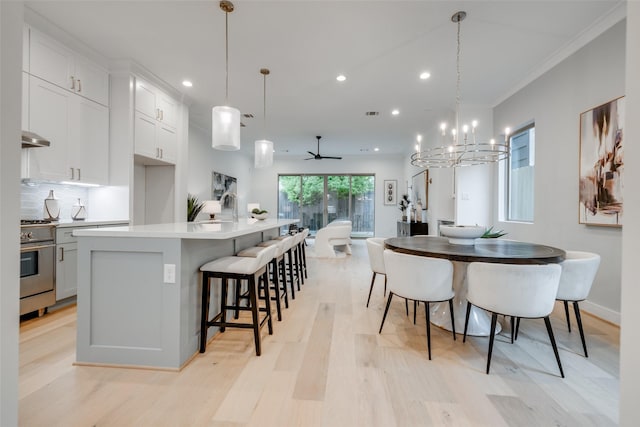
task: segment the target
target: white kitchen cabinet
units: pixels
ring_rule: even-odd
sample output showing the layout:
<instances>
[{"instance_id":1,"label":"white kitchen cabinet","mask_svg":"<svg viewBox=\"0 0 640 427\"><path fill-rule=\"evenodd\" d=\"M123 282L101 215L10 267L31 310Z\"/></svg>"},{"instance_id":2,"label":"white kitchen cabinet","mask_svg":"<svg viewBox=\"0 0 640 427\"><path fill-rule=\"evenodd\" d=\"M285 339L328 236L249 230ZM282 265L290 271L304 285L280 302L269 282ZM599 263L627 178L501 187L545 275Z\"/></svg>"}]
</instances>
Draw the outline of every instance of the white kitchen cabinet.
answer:
<instances>
[{"instance_id":1,"label":"white kitchen cabinet","mask_svg":"<svg viewBox=\"0 0 640 427\"><path fill-rule=\"evenodd\" d=\"M23 178L59 181L72 181L103 185L108 183L108 137L109 113L106 107L33 76L29 76L29 111L28 116L29 130L44 136L52 142L49 147L29 149L26 170L23 171Z\"/></svg>"},{"instance_id":2,"label":"white kitchen cabinet","mask_svg":"<svg viewBox=\"0 0 640 427\"><path fill-rule=\"evenodd\" d=\"M142 163L157 164L175 164L177 160L177 131L176 131L178 103L161 91L141 79L137 79L136 84L135 99L134 136L135 154L149 159Z\"/></svg>"},{"instance_id":3,"label":"white kitchen cabinet","mask_svg":"<svg viewBox=\"0 0 640 427\"><path fill-rule=\"evenodd\" d=\"M29 44L29 73L55 85L104 105L108 105L109 95L109 81L108 72L103 68L49 37L30 27Z\"/></svg>"},{"instance_id":4,"label":"white kitchen cabinet","mask_svg":"<svg viewBox=\"0 0 640 427\"><path fill-rule=\"evenodd\" d=\"M29 130L29 77L28 73L24 72L22 74L22 113L21 117L22 119L21 126L22 124L21 130Z\"/></svg>"},{"instance_id":5,"label":"white kitchen cabinet","mask_svg":"<svg viewBox=\"0 0 640 427\"><path fill-rule=\"evenodd\" d=\"M77 295L77 242L72 243L64 243L56 245L56 301Z\"/></svg>"}]
</instances>

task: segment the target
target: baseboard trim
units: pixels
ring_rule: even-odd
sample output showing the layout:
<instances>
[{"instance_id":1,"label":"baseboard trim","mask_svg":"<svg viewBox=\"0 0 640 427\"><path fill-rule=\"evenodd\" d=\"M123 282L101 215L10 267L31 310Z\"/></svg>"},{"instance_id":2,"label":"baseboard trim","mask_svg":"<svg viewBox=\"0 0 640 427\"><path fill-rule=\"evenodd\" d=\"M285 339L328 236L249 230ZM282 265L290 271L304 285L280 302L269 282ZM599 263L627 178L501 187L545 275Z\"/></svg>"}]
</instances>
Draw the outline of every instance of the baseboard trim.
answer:
<instances>
[{"instance_id":1,"label":"baseboard trim","mask_svg":"<svg viewBox=\"0 0 640 427\"><path fill-rule=\"evenodd\" d=\"M589 314L593 316L618 326L620 326L621 321L621 317L620 313L586 300L580 303L580 307L581 311Z\"/></svg>"}]
</instances>

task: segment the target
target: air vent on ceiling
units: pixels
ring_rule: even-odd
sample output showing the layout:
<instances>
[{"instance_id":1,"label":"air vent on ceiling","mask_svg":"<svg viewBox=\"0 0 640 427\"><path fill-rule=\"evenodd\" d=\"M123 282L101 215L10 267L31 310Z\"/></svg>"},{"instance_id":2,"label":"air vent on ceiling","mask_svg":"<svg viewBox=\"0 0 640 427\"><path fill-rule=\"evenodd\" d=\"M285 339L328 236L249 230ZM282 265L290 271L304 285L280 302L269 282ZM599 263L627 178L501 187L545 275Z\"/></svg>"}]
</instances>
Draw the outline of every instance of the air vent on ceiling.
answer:
<instances>
[{"instance_id":1,"label":"air vent on ceiling","mask_svg":"<svg viewBox=\"0 0 640 427\"><path fill-rule=\"evenodd\" d=\"M244 123L240 122L240 126L242 127L246 127L246 125Z\"/></svg>"},{"instance_id":2,"label":"air vent on ceiling","mask_svg":"<svg viewBox=\"0 0 640 427\"><path fill-rule=\"evenodd\" d=\"M364 113L366 114L364 115L369 116L378 116L379 114L379 112L375 111L369 111Z\"/></svg>"},{"instance_id":3,"label":"air vent on ceiling","mask_svg":"<svg viewBox=\"0 0 640 427\"><path fill-rule=\"evenodd\" d=\"M244 115L243 113L243 117L248 118L254 118L253 114L249 113L245 113Z\"/></svg>"}]
</instances>

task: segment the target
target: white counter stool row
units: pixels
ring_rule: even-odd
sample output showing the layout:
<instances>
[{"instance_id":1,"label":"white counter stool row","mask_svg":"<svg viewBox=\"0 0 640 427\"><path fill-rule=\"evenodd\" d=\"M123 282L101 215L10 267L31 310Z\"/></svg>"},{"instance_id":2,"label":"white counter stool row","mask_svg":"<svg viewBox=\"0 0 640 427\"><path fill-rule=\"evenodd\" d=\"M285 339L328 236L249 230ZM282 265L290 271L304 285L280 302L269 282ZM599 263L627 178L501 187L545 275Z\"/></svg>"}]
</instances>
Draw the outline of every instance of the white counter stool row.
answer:
<instances>
[{"instance_id":1,"label":"white counter stool row","mask_svg":"<svg viewBox=\"0 0 640 427\"><path fill-rule=\"evenodd\" d=\"M202 299L200 345L200 352L204 353L206 348L208 327L218 326L223 333L227 327L249 328L254 331L255 350L258 357L261 353L261 340L260 329L267 323L269 335L273 333L271 314L269 278L267 272L267 265L273 258L277 250L275 246L266 248L255 257L248 257L228 256L207 263L200 267L202 274ZM240 307L238 301L231 305L228 304L228 279L236 280L239 287L242 280L248 283L249 307ZM220 312L209 321L209 306L211 291L211 279L221 279ZM251 311L251 323L232 321L227 321L227 313L230 309ZM264 283L265 302L264 307L260 307L258 301L260 277ZM260 313L265 314L260 320Z\"/></svg>"}]
</instances>

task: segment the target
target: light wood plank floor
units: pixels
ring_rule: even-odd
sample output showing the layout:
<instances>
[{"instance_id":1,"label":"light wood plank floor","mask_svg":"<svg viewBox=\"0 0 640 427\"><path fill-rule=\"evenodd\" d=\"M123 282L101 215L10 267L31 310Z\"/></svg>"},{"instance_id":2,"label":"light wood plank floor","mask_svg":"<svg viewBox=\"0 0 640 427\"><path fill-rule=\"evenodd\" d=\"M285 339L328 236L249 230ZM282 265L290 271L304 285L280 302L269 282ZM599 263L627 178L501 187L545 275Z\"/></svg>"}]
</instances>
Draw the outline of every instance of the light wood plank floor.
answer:
<instances>
[{"instance_id":1,"label":"light wood plank floor","mask_svg":"<svg viewBox=\"0 0 640 427\"><path fill-rule=\"evenodd\" d=\"M76 312L73 306L22 323L20 333L20 424L24 426L440 426L617 426L619 398L619 328L588 316L584 318L590 357L584 359L578 332L567 333L562 307L558 306L552 321L567 379L560 378L542 319L522 321L519 340L512 346L508 341L508 323L495 343L491 375L484 374L488 339L471 337L465 345L460 338L454 342L448 332L432 326L432 361L427 360L424 306L419 309L417 325L405 316L403 300L394 301L382 335L377 333L384 308L383 279L377 281L369 308L365 307L371 275L364 241L355 241L352 256L333 260L309 259L310 277L279 323L274 320L274 335L264 337L262 357L255 357L251 332L231 329L210 341L206 353L198 356L180 372L72 366L75 356Z\"/></svg>"}]
</instances>

